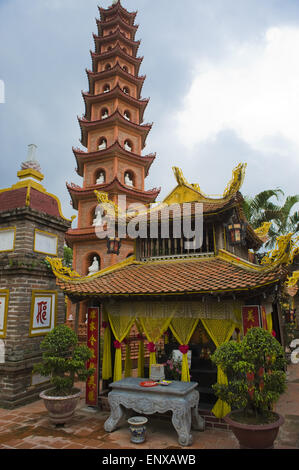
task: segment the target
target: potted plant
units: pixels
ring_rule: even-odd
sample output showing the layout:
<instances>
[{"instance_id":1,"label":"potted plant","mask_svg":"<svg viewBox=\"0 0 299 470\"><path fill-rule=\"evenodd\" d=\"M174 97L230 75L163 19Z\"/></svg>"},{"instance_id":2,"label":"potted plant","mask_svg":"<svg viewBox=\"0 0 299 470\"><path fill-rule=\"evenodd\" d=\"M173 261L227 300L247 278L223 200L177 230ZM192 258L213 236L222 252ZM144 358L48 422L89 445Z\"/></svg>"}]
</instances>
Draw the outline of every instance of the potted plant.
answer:
<instances>
[{"instance_id":1,"label":"potted plant","mask_svg":"<svg viewBox=\"0 0 299 470\"><path fill-rule=\"evenodd\" d=\"M228 379L228 384L216 384L212 386L218 397L230 405L233 411L224 418L239 441L240 448L272 448L280 427L284 421L283 417L273 411L273 405L286 388L286 376L285 371L286 363L283 349L278 341L268 332L261 328L251 328L240 343L231 341L220 346L212 356L212 361L225 372Z\"/></svg>"},{"instance_id":2,"label":"potted plant","mask_svg":"<svg viewBox=\"0 0 299 470\"><path fill-rule=\"evenodd\" d=\"M59 325L50 332L41 343L41 348L43 352L42 358L42 362L34 365L34 372L39 372L42 376L49 377L53 388L43 392L39 395L44 401L45 405L49 412L50 421L55 424L64 424L70 421L73 415L80 398L81 393L79 389L74 388L74 384L75 380L84 381L94 373L94 369L86 370L86 362L91 356L91 352L86 345L78 346L78 340L76 334L67 325Z\"/></svg>"}]
</instances>

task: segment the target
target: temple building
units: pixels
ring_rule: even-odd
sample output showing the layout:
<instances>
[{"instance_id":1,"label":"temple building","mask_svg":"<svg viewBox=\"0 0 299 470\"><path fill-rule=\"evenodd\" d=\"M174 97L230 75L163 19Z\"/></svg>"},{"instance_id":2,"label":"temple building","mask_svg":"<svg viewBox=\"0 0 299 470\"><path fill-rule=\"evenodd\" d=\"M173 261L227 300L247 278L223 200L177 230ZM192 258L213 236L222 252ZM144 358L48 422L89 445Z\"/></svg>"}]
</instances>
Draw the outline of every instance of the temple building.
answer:
<instances>
[{"instance_id":1,"label":"temple building","mask_svg":"<svg viewBox=\"0 0 299 470\"><path fill-rule=\"evenodd\" d=\"M78 226L68 230L66 236L67 245L73 249L73 269L82 276L91 275L114 264L120 259L125 259L134 253L134 242L128 238L122 241L118 257L107 252L107 239L100 240L96 234L95 227L101 224L101 215L97 210L98 203L95 191L106 193L115 204L119 195L126 196L126 204L138 203L149 204L155 201L161 189L145 190L145 179L155 158L154 154L142 155L148 134L153 124L143 124L144 113L149 100L141 97L145 76L138 75L143 58L137 56L140 43L135 38L138 27L135 23L136 13L129 13L118 1L114 1L111 7L107 9L99 8L100 20L97 20L98 34L94 36L95 52L91 52L92 69L87 71L89 90L83 93L86 113L79 120L81 132L81 144L86 149L73 148L77 166L77 172L83 179L82 187L72 183L66 185L71 197L73 208L78 211ZM69 301L68 310L68 320L74 320L77 314L80 334L84 336L88 302L81 302L79 313Z\"/></svg>"},{"instance_id":2,"label":"temple building","mask_svg":"<svg viewBox=\"0 0 299 470\"><path fill-rule=\"evenodd\" d=\"M36 157L36 145L29 145L27 160L22 163L20 170L17 174L19 179L17 183L8 188L0 190L0 406L11 408L38 398L39 392L49 385L44 378L32 373L32 366L41 359L40 341L54 326L65 322L65 296L57 287L53 273L45 261L45 256L63 258L65 232L71 225L71 221L63 216L59 199L55 195L48 193L41 183L44 177Z\"/></svg>"},{"instance_id":3,"label":"temple building","mask_svg":"<svg viewBox=\"0 0 299 470\"><path fill-rule=\"evenodd\" d=\"M185 381L193 380L199 383L201 414L212 413L220 419L228 412L226 404L216 399L211 387L213 383L225 380L221 371L217 371L209 358L217 347L232 338L238 341L252 326L260 326L275 334L278 340L283 342L280 302L280 295L288 273L287 267L290 262L290 241L288 236L279 238L277 247L260 262L256 254L262 245L267 234L265 227L254 231L246 219L243 210L243 199L240 190L244 178L246 165L241 163L233 172L232 178L221 196L217 198L205 195L198 184L189 184L179 168L173 167L177 185L161 204L140 213L135 221L138 226L147 228L147 236L136 236L134 255L91 276L65 276L58 260L52 260L52 267L57 279L57 284L73 302L87 301L94 307L88 325L94 326L96 310L100 316L99 324L104 328L103 336L98 340L104 341L101 356L95 355L95 364L99 373L98 380L118 380L132 373L129 357L121 363L121 345L125 342L128 355L130 354L129 337L133 324L138 329L140 346L145 345L150 358L144 364L144 346L140 348L137 373L139 377L149 377L153 363L166 361L176 351L182 355L181 379ZM123 213L119 210L117 221L118 232L134 222L134 216L129 212ZM91 389L89 397L97 400L100 395L97 382L95 398ZM164 350L159 358L158 344L163 340ZM93 343L88 341L88 346L92 349ZM189 209L184 216L184 206ZM116 207L111 200L111 209ZM189 224L189 232L184 229ZM197 234L200 242L196 243Z\"/></svg>"}]
</instances>

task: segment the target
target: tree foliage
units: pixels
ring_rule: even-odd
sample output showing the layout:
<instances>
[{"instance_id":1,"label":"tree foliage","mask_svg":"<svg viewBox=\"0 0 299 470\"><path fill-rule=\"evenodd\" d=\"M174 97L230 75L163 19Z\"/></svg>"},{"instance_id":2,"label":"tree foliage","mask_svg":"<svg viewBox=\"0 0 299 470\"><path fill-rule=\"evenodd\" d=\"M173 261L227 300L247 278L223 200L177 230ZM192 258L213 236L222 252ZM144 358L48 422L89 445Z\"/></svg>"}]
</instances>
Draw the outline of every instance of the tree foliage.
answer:
<instances>
[{"instance_id":1,"label":"tree foliage","mask_svg":"<svg viewBox=\"0 0 299 470\"><path fill-rule=\"evenodd\" d=\"M66 396L72 393L75 380L84 381L94 373L94 369L86 369L86 361L91 358L91 352L88 347L84 345L78 346L78 340L76 335L67 325L59 325L50 332L41 343L41 348L43 352L42 358L42 362L34 366L34 372L37 372L44 376L49 377L54 389L50 394L54 396Z\"/></svg>"},{"instance_id":2,"label":"tree foliage","mask_svg":"<svg viewBox=\"0 0 299 470\"><path fill-rule=\"evenodd\" d=\"M292 213L294 207L299 201L299 195L287 196L283 204L279 204L280 197L284 196L284 192L279 188L262 191L254 197L245 196L243 206L244 212L248 221L252 226L255 229L259 228L265 222L272 222L272 225L269 231L269 239L264 246L267 248L273 248L275 241L278 236L285 235L289 233L295 233L299 231L299 216L298 212Z\"/></svg>"},{"instance_id":3,"label":"tree foliage","mask_svg":"<svg viewBox=\"0 0 299 470\"><path fill-rule=\"evenodd\" d=\"M212 385L216 395L231 406L243 410L245 415L266 416L269 411L282 393L285 391L286 383L286 375L284 371L286 364L283 349L278 341L267 331L261 328L253 328L248 331L246 335L240 343L231 341L220 346L212 356L212 361L226 373L228 380L228 384L218 384Z\"/></svg>"}]
</instances>

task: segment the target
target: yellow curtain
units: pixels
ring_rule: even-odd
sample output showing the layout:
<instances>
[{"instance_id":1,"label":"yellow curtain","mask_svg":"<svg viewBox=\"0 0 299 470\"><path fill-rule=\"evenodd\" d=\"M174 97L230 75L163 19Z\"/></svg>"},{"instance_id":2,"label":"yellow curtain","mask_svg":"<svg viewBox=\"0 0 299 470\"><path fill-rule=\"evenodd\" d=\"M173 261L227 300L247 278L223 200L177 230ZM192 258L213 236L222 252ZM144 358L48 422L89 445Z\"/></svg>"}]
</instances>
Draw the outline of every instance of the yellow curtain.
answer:
<instances>
[{"instance_id":1,"label":"yellow curtain","mask_svg":"<svg viewBox=\"0 0 299 470\"><path fill-rule=\"evenodd\" d=\"M141 325L139 321L136 318L136 326L138 330L139 336L139 343L138 362L138 377L143 378L144 378L144 342L142 334L143 334L143 330Z\"/></svg>"},{"instance_id":2,"label":"yellow curtain","mask_svg":"<svg viewBox=\"0 0 299 470\"><path fill-rule=\"evenodd\" d=\"M189 318L173 318L170 324L170 328L174 336L183 348L185 346L186 353L182 347L183 358L182 356L182 372L181 381L190 382L190 373L188 363L188 355L187 357L188 349L188 344L191 338L198 323L199 319Z\"/></svg>"},{"instance_id":3,"label":"yellow curtain","mask_svg":"<svg viewBox=\"0 0 299 470\"><path fill-rule=\"evenodd\" d=\"M209 319L201 319L202 323L216 346L217 347L229 341L234 331L236 325L231 320ZM212 410L213 414L218 418L221 418L227 415L231 410L230 406L225 402L219 399L218 400ZM227 384L228 382L227 378L222 369L218 366L217 376L217 380L218 384Z\"/></svg>"},{"instance_id":4,"label":"yellow curtain","mask_svg":"<svg viewBox=\"0 0 299 470\"><path fill-rule=\"evenodd\" d=\"M113 380L118 381L122 379L122 360L120 343L124 340L130 331L135 319L134 317L121 315L121 316L110 315L108 312L108 316L113 333L116 339L115 345L114 343L115 349L115 359Z\"/></svg>"},{"instance_id":5,"label":"yellow curtain","mask_svg":"<svg viewBox=\"0 0 299 470\"><path fill-rule=\"evenodd\" d=\"M156 364L156 360L155 343L160 339L163 334L168 328L172 317L166 318L141 317L140 317L139 321L145 334L147 339L149 342L150 350L149 348L150 354L149 375L151 375L151 365Z\"/></svg>"},{"instance_id":6,"label":"yellow curtain","mask_svg":"<svg viewBox=\"0 0 299 470\"><path fill-rule=\"evenodd\" d=\"M132 373L132 367L131 354L131 350L129 340L129 335L128 335L125 341L126 341L126 348L125 367L125 377L131 377Z\"/></svg>"},{"instance_id":7,"label":"yellow curtain","mask_svg":"<svg viewBox=\"0 0 299 470\"><path fill-rule=\"evenodd\" d=\"M111 347L111 332L107 314L106 312L103 312L103 322L102 326L104 329L104 338L103 351L102 374L102 378L103 380L107 380L111 378L112 376L112 370Z\"/></svg>"},{"instance_id":8,"label":"yellow curtain","mask_svg":"<svg viewBox=\"0 0 299 470\"><path fill-rule=\"evenodd\" d=\"M270 314L267 314L267 323L268 333L269 331L272 335L273 328L272 313L268 313Z\"/></svg>"}]
</instances>

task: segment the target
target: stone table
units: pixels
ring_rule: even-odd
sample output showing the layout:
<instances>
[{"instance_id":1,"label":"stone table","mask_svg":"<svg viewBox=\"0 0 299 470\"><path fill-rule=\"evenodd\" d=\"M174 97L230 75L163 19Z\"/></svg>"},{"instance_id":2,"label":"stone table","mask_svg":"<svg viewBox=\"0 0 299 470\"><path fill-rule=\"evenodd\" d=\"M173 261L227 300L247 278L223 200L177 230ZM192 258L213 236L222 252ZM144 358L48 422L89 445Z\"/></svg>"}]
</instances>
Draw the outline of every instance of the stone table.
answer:
<instances>
[{"instance_id":1,"label":"stone table","mask_svg":"<svg viewBox=\"0 0 299 470\"><path fill-rule=\"evenodd\" d=\"M149 379L134 378L130 377L110 384L112 390L108 395L108 399L111 409L111 413L104 426L106 432L113 432L124 418L124 412L123 408L132 409L137 413L149 415L156 413L164 413L168 411L172 411L172 423L178 434L178 441L180 445L187 446L192 444L192 436L190 433L192 423L192 428L204 432L205 426L204 419L199 416L198 411L199 393L196 389L198 382L187 382L173 381L170 385L166 386L159 385L147 388L140 386L139 383Z\"/></svg>"}]
</instances>

